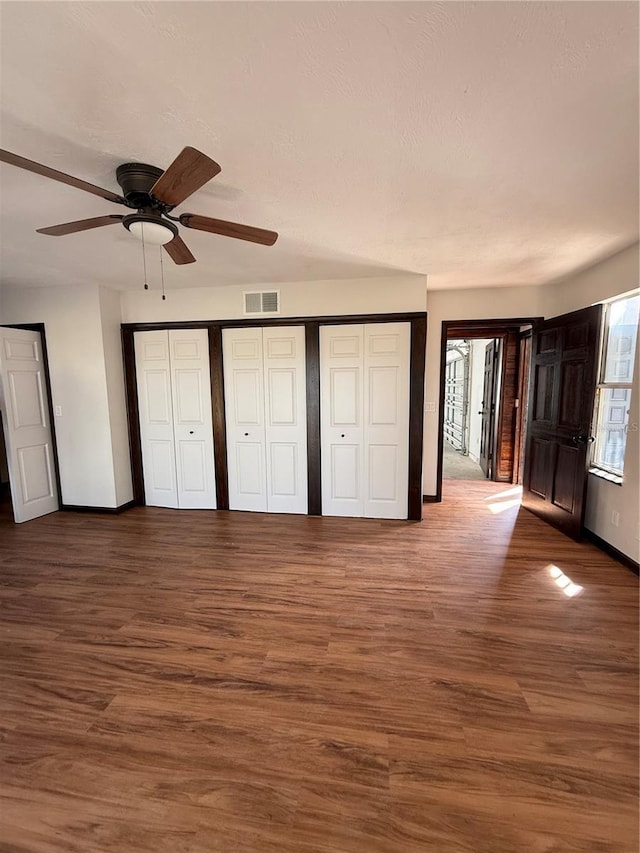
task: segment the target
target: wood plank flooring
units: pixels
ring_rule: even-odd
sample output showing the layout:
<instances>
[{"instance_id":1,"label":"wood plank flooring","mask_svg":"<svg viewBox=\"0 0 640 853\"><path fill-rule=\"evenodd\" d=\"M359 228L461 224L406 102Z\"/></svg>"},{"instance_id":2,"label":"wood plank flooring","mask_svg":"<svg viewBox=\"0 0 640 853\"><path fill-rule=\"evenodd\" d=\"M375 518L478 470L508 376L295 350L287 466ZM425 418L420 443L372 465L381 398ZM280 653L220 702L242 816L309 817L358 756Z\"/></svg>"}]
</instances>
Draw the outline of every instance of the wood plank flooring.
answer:
<instances>
[{"instance_id":1,"label":"wood plank flooring","mask_svg":"<svg viewBox=\"0 0 640 853\"><path fill-rule=\"evenodd\" d=\"M19 526L0 516L0 850L4 853L337 853L542 853L580 851L632 853L638 850L638 578L590 544L577 545L514 504L510 487L489 483L450 482L442 505L427 505L422 523L137 508L117 517L59 513Z\"/></svg>"}]
</instances>

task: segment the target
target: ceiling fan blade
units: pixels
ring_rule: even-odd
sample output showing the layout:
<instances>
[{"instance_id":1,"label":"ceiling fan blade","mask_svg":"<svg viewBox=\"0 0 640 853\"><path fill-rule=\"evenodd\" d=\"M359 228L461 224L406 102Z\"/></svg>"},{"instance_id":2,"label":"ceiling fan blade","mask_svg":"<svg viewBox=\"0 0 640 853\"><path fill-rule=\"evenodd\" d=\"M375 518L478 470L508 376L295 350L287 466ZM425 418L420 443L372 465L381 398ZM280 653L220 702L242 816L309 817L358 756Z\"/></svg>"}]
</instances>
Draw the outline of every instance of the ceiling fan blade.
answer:
<instances>
[{"instance_id":1,"label":"ceiling fan blade","mask_svg":"<svg viewBox=\"0 0 640 853\"><path fill-rule=\"evenodd\" d=\"M177 206L221 171L221 167L216 162L192 147L185 147L152 187L150 193L159 201L172 206Z\"/></svg>"},{"instance_id":2,"label":"ceiling fan blade","mask_svg":"<svg viewBox=\"0 0 640 853\"><path fill-rule=\"evenodd\" d=\"M59 171L27 159L13 153L0 149L0 161L80 189L101 197L107 200L119 203L124 203L124 199L120 196L108 190L99 187L92 184Z\"/></svg>"},{"instance_id":3,"label":"ceiling fan blade","mask_svg":"<svg viewBox=\"0 0 640 853\"><path fill-rule=\"evenodd\" d=\"M180 265L192 263L196 261L196 259L182 239L177 235L174 239L164 245L164 248L176 264Z\"/></svg>"},{"instance_id":4,"label":"ceiling fan blade","mask_svg":"<svg viewBox=\"0 0 640 853\"><path fill-rule=\"evenodd\" d=\"M104 216L91 218L39 229L36 232L52 236L62 236L116 223L122 221L123 216L119 215L106 215Z\"/></svg>"},{"instance_id":5,"label":"ceiling fan blade","mask_svg":"<svg viewBox=\"0 0 640 853\"><path fill-rule=\"evenodd\" d=\"M180 223L186 227L215 234L267 245L273 245L278 238L278 233L250 226L193 214L181 214Z\"/></svg>"}]
</instances>

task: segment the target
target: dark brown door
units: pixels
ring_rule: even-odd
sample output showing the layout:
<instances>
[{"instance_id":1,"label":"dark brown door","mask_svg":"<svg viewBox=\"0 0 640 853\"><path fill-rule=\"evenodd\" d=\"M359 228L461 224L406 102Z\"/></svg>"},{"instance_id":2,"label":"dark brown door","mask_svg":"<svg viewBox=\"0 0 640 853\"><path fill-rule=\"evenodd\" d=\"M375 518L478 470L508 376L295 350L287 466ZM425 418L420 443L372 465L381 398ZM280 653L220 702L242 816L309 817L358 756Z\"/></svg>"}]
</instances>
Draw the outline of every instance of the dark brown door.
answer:
<instances>
[{"instance_id":1,"label":"dark brown door","mask_svg":"<svg viewBox=\"0 0 640 853\"><path fill-rule=\"evenodd\" d=\"M493 474L494 442L497 383L497 369L498 365L497 350L497 341L492 341L485 348L484 378L482 408L480 412L481 416L481 425L479 459L480 466L486 477L491 478Z\"/></svg>"},{"instance_id":2,"label":"dark brown door","mask_svg":"<svg viewBox=\"0 0 640 853\"><path fill-rule=\"evenodd\" d=\"M535 329L532 342L530 395L523 490L523 505L573 538L578 539L582 531L585 501L589 445L593 439L591 435L601 316L601 305L542 321Z\"/></svg>"}]
</instances>

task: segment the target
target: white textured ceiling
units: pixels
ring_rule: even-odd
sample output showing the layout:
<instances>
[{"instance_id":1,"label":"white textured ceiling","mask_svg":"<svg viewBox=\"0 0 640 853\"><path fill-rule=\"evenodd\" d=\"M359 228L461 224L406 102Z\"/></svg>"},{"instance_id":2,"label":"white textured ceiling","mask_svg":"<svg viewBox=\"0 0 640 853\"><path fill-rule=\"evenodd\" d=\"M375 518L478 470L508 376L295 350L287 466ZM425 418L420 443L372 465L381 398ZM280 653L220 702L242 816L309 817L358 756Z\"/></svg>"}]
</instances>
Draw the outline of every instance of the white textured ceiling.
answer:
<instances>
[{"instance_id":1,"label":"white textured ceiling","mask_svg":"<svg viewBox=\"0 0 640 853\"><path fill-rule=\"evenodd\" d=\"M281 239L271 248L182 229L198 264L165 268L172 287L377 276L401 272L429 274L432 288L532 284L548 281L632 243L638 232L638 5L633 2L375 3L271 2L5 2L1 3L2 147L116 191L115 167L132 159L165 167L185 144L199 148L223 165L222 173L178 209L278 230ZM96 281L117 288L140 287L141 245L118 225L60 238L36 235L35 228L121 210L118 206L77 190L2 164L1 189L2 281L11 284L40 285Z\"/></svg>"}]
</instances>

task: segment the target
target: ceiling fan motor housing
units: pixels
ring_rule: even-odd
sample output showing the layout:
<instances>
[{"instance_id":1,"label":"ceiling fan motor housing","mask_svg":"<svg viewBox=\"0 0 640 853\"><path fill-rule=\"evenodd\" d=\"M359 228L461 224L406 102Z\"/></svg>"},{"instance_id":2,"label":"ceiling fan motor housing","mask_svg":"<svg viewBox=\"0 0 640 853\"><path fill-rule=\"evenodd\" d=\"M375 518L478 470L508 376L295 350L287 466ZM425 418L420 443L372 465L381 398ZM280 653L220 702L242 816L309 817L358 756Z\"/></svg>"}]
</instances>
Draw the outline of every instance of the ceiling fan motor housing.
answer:
<instances>
[{"instance_id":1,"label":"ceiling fan motor housing","mask_svg":"<svg viewBox=\"0 0 640 853\"><path fill-rule=\"evenodd\" d=\"M150 191L158 179L163 173L162 169L147 164L133 163L126 163L119 166L116 171L116 179L122 190L127 206L138 209L167 207L157 203L151 196Z\"/></svg>"}]
</instances>

